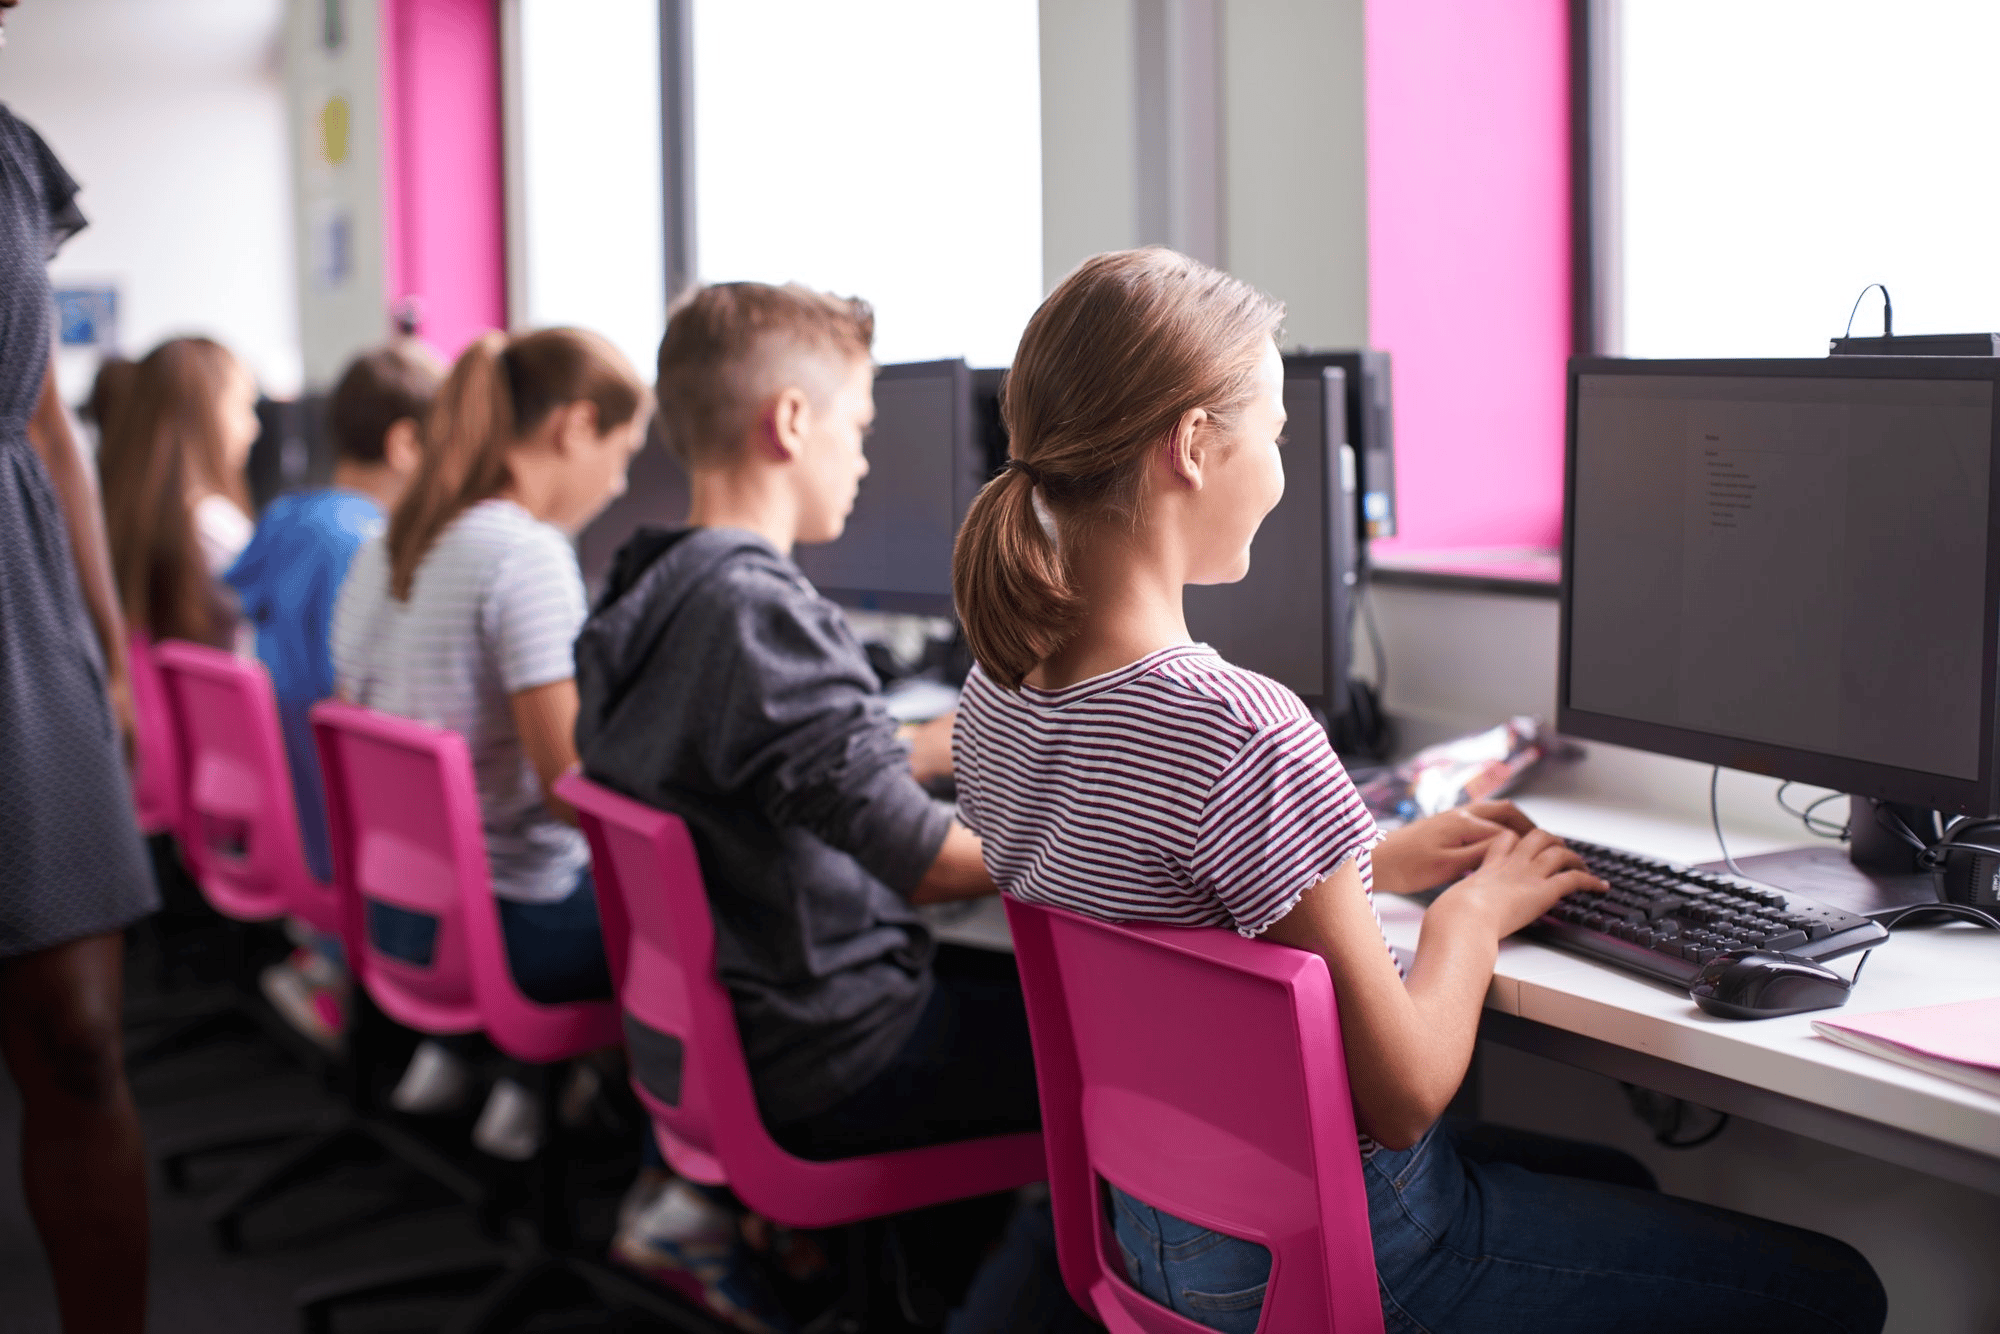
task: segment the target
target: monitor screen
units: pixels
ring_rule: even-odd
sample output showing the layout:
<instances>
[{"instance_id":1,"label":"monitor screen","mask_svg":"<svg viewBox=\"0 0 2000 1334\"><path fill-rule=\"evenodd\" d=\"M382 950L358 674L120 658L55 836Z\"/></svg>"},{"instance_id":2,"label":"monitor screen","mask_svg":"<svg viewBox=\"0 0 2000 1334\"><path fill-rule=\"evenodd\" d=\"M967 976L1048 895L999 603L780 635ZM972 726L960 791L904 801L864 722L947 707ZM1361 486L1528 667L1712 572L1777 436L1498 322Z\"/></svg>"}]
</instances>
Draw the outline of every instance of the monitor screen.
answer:
<instances>
[{"instance_id":1,"label":"monitor screen","mask_svg":"<svg viewBox=\"0 0 2000 1334\"><path fill-rule=\"evenodd\" d=\"M970 372L962 361L883 366L874 384L875 422L865 448L870 465L841 538L830 544L797 549L798 565L824 594L844 604L884 610L949 615L951 608L951 554L958 527L985 473L973 434Z\"/></svg>"},{"instance_id":2,"label":"monitor screen","mask_svg":"<svg viewBox=\"0 0 2000 1334\"><path fill-rule=\"evenodd\" d=\"M1343 467L1345 440L1344 375L1336 368L1302 368L1289 372L1283 389L1287 420L1281 456L1285 472L1285 494L1256 532L1247 577L1234 584L1187 587L1183 604L1190 634L1235 664L1263 674L1291 689L1332 720L1345 706L1348 582L1353 566L1351 466Z\"/></svg>"},{"instance_id":3,"label":"monitor screen","mask_svg":"<svg viewBox=\"0 0 2000 1334\"><path fill-rule=\"evenodd\" d=\"M1954 810L1984 804L1991 781L1994 572L1988 537L1994 512L1994 368L1961 362L1932 366L1844 362L1672 363L1579 362L1573 367L1565 563L1562 730L1875 796Z\"/></svg>"}]
</instances>

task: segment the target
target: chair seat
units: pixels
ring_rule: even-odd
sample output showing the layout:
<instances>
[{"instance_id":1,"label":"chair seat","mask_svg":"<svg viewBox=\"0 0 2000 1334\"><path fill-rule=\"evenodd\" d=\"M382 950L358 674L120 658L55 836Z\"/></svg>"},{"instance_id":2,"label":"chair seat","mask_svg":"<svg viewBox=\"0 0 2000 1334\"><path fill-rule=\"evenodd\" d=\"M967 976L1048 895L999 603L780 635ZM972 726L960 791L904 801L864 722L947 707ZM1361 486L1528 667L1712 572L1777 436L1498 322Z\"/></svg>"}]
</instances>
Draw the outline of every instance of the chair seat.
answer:
<instances>
[{"instance_id":1,"label":"chair seat","mask_svg":"<svg viewBox=\"0 0 2000 1334\"><path fill-rule=\"evenodd\" d=\"M717 975L713 920L692 839L681 819L571 773L558 782L556 792L575 807L590 845L609 962L624 1009L650 1029L681 1044L682 1076L672 1099L635 1077L634 1087L653 1120L664 1152L676 1169L712 1185L726 1181L747 1206L779 1223L802 1228L831 1227L1013 1188L1047 1176L1041 1134L1011 1134L827 1162L802 1160L775 1144L761 1120L730 997Z\"/></svg>"}]
</instances>

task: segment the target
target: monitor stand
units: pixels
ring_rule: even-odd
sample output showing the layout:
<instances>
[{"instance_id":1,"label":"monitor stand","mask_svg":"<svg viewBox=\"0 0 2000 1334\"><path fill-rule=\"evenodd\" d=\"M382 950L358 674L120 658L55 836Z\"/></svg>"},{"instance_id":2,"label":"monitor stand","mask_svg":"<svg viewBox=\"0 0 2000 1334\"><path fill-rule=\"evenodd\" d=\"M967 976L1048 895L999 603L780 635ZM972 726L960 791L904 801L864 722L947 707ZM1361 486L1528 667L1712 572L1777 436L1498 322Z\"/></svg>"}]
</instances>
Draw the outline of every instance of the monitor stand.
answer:
<instances>
[{"instance_id":1,"label":"monitor stand","mask_svg":"<svg viewBox=\"0 0 2000 1334\"><path fill-rule=\"evenodd\" d=\"M1936 838L1937 818L1934 812L1857 796L1850 798L1850 842L1845 845L1830 843L1734 859L1743 875L1779 889L1794 891L1831 906L1866 916L1893 914L1916 905L1940 902L1941 888L1939 874L1917 868L1914 849L1890 829L1890 817L1902 820L1918 837ZM1728 867L1720 861L1701 864L1702 870L1726 874Z\"/></svg>"}]
</instances>

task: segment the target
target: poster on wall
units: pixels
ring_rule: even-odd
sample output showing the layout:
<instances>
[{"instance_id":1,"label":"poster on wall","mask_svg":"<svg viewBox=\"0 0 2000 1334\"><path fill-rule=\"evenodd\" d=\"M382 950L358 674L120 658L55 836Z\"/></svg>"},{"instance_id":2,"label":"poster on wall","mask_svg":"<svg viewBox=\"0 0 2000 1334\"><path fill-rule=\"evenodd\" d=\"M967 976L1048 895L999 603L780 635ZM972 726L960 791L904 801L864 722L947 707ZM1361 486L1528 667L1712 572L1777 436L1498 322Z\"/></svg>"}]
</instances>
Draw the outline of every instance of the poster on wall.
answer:
<instances>
[{"instance_id":1,"label":"poster on wall","mask_svg":"<svg viewBox=\"0 0 2000 1334\"><path fill-rule=\"evenodd\" d=\"M118 351L117 329L118 291L112 284L59 286L52 291L57 315L59 343L65 348L93 350L102 354L112 354Z\"/></svg>"}]
</instances>

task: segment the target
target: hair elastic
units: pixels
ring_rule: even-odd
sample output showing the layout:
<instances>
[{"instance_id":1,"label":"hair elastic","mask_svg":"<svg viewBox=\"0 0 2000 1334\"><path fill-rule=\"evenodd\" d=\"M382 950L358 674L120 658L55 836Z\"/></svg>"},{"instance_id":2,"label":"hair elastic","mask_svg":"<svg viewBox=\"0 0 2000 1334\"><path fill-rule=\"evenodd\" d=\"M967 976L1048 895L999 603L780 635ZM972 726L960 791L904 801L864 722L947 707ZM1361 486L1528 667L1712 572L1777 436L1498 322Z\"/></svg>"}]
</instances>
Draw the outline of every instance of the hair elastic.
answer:
<instances>
[{"instance_id":1,"label":"hair elastic","mask_svg":"<svg viewBox=\"0 0 2000 1334\"><path fill-rule=\"evenodd\" d=\"M1031 484L1038 487L1042 485L1042 478L1036 469L1022 459L1011 457L1006 460L1004 468L1010 471L1018 471L1027 477Z\"/></svg>"}]
</instances>

